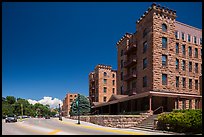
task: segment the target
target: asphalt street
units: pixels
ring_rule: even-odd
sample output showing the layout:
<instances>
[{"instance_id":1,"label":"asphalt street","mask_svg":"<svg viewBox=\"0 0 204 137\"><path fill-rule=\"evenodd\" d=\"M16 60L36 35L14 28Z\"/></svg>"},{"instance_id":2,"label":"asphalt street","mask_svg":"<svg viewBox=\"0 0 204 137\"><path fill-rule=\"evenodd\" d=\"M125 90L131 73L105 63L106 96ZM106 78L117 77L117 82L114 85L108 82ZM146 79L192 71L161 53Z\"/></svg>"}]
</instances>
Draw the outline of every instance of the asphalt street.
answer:
<instances>
[{"instance_id":1,"label":"asphalt street","mask_svg":"<svg viewBox=\"0 0 204 137\"><path fill-rule=\"evenodd\" d=\"M29 119L24 119L21 123L19 119L18 122L12 123L5 123L5 120L2 120L2 135L167 135L167 133L152 132L139 130L129 129L116 128L106 127L101 126L86 122L81 121L80 124L77 124L77 120L74 120L63 118L62 122L57 118L46 119L42 118L27 118Z\"/></svg>"}]
</instances>

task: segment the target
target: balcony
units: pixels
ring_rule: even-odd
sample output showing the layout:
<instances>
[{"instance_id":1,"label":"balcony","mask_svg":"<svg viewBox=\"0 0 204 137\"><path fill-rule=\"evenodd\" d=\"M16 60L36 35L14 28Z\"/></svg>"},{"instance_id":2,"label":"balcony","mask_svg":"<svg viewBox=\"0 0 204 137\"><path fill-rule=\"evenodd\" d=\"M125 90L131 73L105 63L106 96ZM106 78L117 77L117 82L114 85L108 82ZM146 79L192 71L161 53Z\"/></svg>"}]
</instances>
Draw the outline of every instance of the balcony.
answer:
<instances>
[{"instance_id":1,"label":"balcony","mask_svg":"<svg viewBox=\"0 0 204 137\"><path fill-rule=\"evenodd\" d=\"M125 68L131 66L136 63L136 55L132 55L134 56L131 56L128 60L124 62L124 66Z\"/></svg>"},{"instance_id":2,"label":"balcony","mask_svg":"<svg viewBox=\"0 0 204 137\"><path fill-rule=\"evenodd\" d=\"M136 50L136 44L134 43L130 43L128 47L125 49L124 54L126 55L132 52L132 50L133 52L135 48Z\"/></svg>"},{"instance_id":3,"label":"balcony","mask_svg":"<svg viewBox=\"0 0 204 137\"><path fill-rule=\"evenodd\" d=\"M127 90L128 95L136 95L137 94L136 89L137 88L134 88L130 90Z\"/></svg>"},{"instance_id":4,"label":"balcony","mask_svg":"<svg viewBox=\"0 0 204 137\"><path fill-rule=\"evenodd\" d=\"M94 79L90 79L90 82L95 82L95 80Z\"/></svg>"},{"instance_id":5,"label":"balcony","mask_svg":"<svg viewBox=\"0 0 204 137\"><path fill-rule=\"evenodd\" d=\"M136 71L133 71L133 72L124 76L124 80L127 81L131 80L135 78L136 78Z\"/></svg>"}]
</instances>

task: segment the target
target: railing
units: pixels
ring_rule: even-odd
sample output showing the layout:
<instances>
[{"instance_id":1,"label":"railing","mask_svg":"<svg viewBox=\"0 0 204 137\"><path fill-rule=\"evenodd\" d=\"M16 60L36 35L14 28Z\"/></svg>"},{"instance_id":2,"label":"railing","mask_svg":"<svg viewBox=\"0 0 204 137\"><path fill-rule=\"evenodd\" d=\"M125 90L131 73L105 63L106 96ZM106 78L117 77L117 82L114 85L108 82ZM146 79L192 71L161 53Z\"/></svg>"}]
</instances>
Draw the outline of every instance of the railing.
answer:
<instances>
[{"instance_id":1,"label":"railing","mask_svg":"<svg viewBox=\"0 0 204 137\"><path fill-rule=\"evenodd\" d=\"M99 115L99 110L95 110L95 111L91 113L91 115L95 114Z\"/></svg>"},{"instance_id":2,"label":"railing","mask_svg":"<svg viewBox=\"0 0 204 137\"><path fill-rule=\"evenodd\" d=\"M159 107L153 111L153 114L160 109L161 109L163 113L163 106L161 106Z\"/></svg>"},{"instance_id":3,"label":"railing","mask_svg":"<svg viewBox=\"0 0 204 137\"><path fill-rule=\"evenodd\" d=\"M133 72L124 76L124 80L126 81L132 79L132 78L136 78L136 71L133 71Z\"/></svg>"},{"instance_id":4,"label":"railing","mask_svg":"<svg viewBox=\"0 0 204 137\"><path fill-rule=\"evenodd\" d=\"M136 62L136 55L134 55L130 57L130 59L124 62L124 67L129 67L127 66L134 64L132 63Z\"/></svg>"},{"instance_id":5,"label":"railing","mask_svg":"<svg viewBox=\"0 0 204 137\"><path fill-rule=\"evenodd\" d=\"M128 47L125 49L124 54L128 54L128 52L135 48L136 48L136 44L132 43L130 43Z\"/></svg>"}]
</instances>

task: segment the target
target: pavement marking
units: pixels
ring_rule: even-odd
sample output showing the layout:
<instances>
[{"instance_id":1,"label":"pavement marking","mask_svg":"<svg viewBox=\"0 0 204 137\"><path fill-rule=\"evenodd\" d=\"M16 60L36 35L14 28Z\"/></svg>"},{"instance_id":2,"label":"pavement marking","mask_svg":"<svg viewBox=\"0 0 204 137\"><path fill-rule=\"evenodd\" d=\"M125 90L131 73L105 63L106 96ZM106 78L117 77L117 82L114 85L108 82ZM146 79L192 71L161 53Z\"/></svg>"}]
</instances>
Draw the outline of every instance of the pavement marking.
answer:
<instances>
[{"instance_id":1,"label":"pavement marking","mask_svg":"<svg viewBox=\"0 0 204 137\"><path fill-rule=\"evenodd\" d=\"M52 134L51 135L55 134L59 132L60 132L62 131L57 129L53 131L48 133L48 134Z\"/></svg>"},{"instance_id":2,"label":"pavement marking","mask_svg":"<svg viewBox=\"0 0 204 137\"><path fill-rule=\"evenodd\" d=\"M25 129L27 129L33 132L43 134L41 133L45 134L46 133L38 130L36 130L32 129L32 126L31 125L29 126L22 125L22 123L18 123L17 126L19 126Z\"/></svg>"},{"instance_id":3,"label":"pavement marking","mask_svg":"<svg viewBox=\"0 0 204 137\"><path fill-rule=\"evenodd\" d=\"M67 124L71 125L78 126L90 129L104 131L109 132L120 133L124 134L137 135L147 135L147 134L136 132L131 131L127 131L115 129L109 129L105 127L97 127L89 126L78 124L71 123L66 121L67 122L63 121L58 121L57 119L58 122Z\"/></svg>"}]
</instances>

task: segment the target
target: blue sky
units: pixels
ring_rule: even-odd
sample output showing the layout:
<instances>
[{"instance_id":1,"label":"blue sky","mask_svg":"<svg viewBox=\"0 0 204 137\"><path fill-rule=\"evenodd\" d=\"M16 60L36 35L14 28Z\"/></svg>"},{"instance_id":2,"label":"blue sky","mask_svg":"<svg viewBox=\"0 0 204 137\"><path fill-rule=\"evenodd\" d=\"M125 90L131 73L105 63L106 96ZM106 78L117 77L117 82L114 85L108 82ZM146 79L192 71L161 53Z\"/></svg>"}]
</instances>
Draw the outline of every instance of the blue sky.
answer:
<instances>
[{"instance_id":1,"label":"blue sky","mask_svg":"<svg viewBox=\"0 0 204 137\"><path fill-rule=\"evenodd\" d=\"M94 68L97 64L104 64L111 65L113 69L117 69L117 55L116 42L127 32L134 33L136 30L136 22L152 3L152 2L85 2L79 2L75 3L71 2L34 2L25 3L21 2L3 2L2 5L2 96L6 96L10 95L27 99L32 99L39 100L45 96L49 96L63 100L67 92L74 93L79 93L88 96L88 75ZM202 29L202 2L159 2L158 4L177 11L177 21Z\"/></svg>"}]
</instances>

